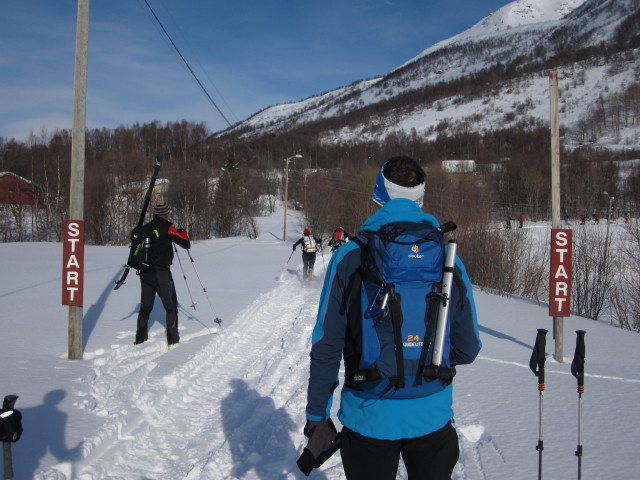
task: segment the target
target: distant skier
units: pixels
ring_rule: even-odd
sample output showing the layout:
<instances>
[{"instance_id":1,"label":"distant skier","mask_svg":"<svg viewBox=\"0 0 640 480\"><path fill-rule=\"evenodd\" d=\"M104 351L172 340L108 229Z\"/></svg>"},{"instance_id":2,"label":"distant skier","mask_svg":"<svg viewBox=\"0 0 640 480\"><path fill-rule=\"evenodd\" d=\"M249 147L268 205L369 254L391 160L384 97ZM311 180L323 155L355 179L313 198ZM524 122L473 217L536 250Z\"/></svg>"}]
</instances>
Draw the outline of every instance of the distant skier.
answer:
<instances>
[{"instance_id":1,"label":"distant skier","mask_svg":"<svg viewBox=\"0 0 640 480\"><path fill-rule=\"evenodd\" d=\"M335 251L339 247L348 241L352 237L341 227L336 227L333 233L331 238L328 243L328 246L331 247L331 252Z\"/></svg>"},{"instance_id":2,"label":"distant skier","mask_svg":"<svg viewBox=\"0 0 640 480\"><path fill-rule=\"evenodd\" d=\"M304 229L303 235L297 242L293 244L292 250L295 251L297 246L302 244L303 273L303 277L306 278L311 279L316 258L316 252L321 248L322 240L317 238L312 235L309 229Z\"/></svg>"},{"instance_id":3,"label":"distant skier","mask_svg":"<svg viewBox=\"0 0 640 480\"><path fill-rule=\"evenodd\" d=\"M522 213L521 212L519 219L519 228L523 228L524 223L525 219L525 215Z\"/></svg>"},{"instance_id":4,"label":"distant skier","mask_svg":"<svg viewBox=\"0 0 640 480\"><path fill-rule=\"evenodd\" d=\"M171 211L169 205L165 202L155 204L153 211L153 219L149 224L152 228L152 234L150 238L150 256L152 269L140 272L141 292L140 310L137 320L137 327L135 344L144 343L148 338L147 323L154 304L156 293L160 298L166 312L166 328L167 342L169 347L179 342L178 321L178 305L175 287L170 269L173 258L172 242L185 249L190 249L190 238L183 229L176 229L168 219Z\"/></svg>"}]
</instances>

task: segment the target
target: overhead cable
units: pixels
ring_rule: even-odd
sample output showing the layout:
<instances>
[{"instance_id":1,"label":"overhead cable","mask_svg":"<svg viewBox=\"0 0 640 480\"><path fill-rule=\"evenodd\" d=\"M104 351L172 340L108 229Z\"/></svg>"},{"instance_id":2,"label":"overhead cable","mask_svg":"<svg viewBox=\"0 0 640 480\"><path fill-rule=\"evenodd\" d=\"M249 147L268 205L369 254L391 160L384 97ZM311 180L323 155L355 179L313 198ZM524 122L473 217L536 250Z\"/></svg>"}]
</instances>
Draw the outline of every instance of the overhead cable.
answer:
<instances>
[{"instance_id":1,"label":"overhead cable","mask_svg":"<svg viewBox=\"0 0 640 480\"><path fill-rule=\"evenodd\" d=\"M173 13L167 6L165 1L159 0L162 7L170 19L173 19L173 25L180 34L182 39L191 52L191 57L195 58L195 60L208 81L208 85L211 85L216 91L217 95L223 103L227 111L231 113L233 123L239 122L239 118L235 114L233 110L225 99L223 94L217 87L202 64L199 60L197 55L190 44L187 36L174 17Z\"/></svg>"},{"instance_id":2,"label":"overhead cable","mask_svg":"<svg viewBox=\"0 0 640 480\"><path fill-rule=\"evenodd\" d=\"M173 47L188 70L211 103L222 117L229 127L233 126L232 125L224 114L217 105L201 82L184 57L171 37L154 11L150 5L147 0L143 0L146 5L156 21L161 28L164 34L170 42Z\"/></svg>"}]
</instances>

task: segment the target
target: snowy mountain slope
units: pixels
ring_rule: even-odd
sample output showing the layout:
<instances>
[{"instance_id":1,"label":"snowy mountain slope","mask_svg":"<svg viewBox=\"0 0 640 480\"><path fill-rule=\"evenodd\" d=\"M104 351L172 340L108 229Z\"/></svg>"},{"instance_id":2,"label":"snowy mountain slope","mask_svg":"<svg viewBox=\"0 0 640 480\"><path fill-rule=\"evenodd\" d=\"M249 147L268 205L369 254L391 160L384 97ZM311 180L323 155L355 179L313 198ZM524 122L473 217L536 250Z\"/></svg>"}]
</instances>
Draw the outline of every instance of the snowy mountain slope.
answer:
<instances>
[{"instance_id":1,"label":"snowy mountain slope","mask_svg":"<svg viewBox=\"0 0 640 480\"><path fill-rule=\"evenodd\" d=\"M263 480L305 478L296 471L295 460L302 450L310 339L328 253L317 259L315 280L301 281L299 252L285 265L301 225L291 221L287 243L281 241L282 212L260 220L261 235L257 240L217 239L195 243L191 250L216 312L225 322L219 331L190 265L184 266L197 306L189 309L189 297L178 269L173 269L179 296L181 343L171 351L166 350L161 306L153 311L149 342L137 347L131 345L140 290L135 276L117 292L112 291L126 247L89 247L86 256L84 324L85 334L85 360L66 360L66 309L60 306L60 244L0 244L5 267L0 274L3 338L1 383L5 393L19 394L17 406L24 415L25 434L13 448L15 478L100 480L104 479L215 479ZM532 478L537 474L538 400L537 379L527 367L537 328L552 329L546 306L522 300L498 297L475 290L484 348L474 364L458 368L455 390L456 421L462 450L454 480L508 480ZM569 372L577 328L587 330L583 432L583 478L635 479L640 463L634 449L640 437L640 418L636 398L640 384L638 335L587 319L572 317L565 319L565 364L547 357L543 420L545 448L543 456L543 478L572 478L576 476L577 414L576 382ZM331 480L344 479L338 454L310 478ZM551 333L547 339L547 354L554 352Z\"/></svg>"},{"instance_id":2,"label":"snowy mountain slope","mask_svg":"<svg viewBox=\"0 0 640 480\"><path fill-rule=\"evenodd\" d=\"M560 95L571 97L561 112L561 123L573 128L600 95L617 91L638 79L637 65L639 53L634 51L611 72L606 61L597 58L560 65L542 66L556 55L584 48L613 43L617 26L639 7L631 0L519 0L506 5L466 31L436 44L383 77L362 81L298 102L267 108L237 125L232 131L243 136L290 130L321 119L340 118L373 105L379 107L353 121L346 119L342 128L332 127L320 135L328 142L381 139L390 133L415 131L428 138L433 137L435 128L445 124L480 131L505 127L529 117L548 122L548 90L541 90L538 82L547 80L549 68L560 70ZM483 93L474 95L472 86L466 85L455 93L441 94L436 101L430 99L438 94L429 90L442 83L465 79L473 86L474 76L498 65L526 71L530 64L537 71L503 79L491 77L478 80ZM418 93L397 103L393 108L381 106L382 102L400 99L411 92ZM639 143L635 131L619 142L626 145ZM430 92L422 101L420 93Z\"/></svg>"},{"instance_id":3,"label":"snowy mountain slope","mask_svg":"<svg viewBox=\"0 0 640 480\"><path fill-rule=\"evenodd\" d=\"M511 36L513 30L522 30L545 31L557 24L568 14L584 3L586 0L518 0L504 6L483 19L466 31L437 43L406 63L406 65L437 51L451 45L461 45L465 43L506 36ZM513 48L514 44L509 43L509 47Z\"/></svg>"}]
</instances>

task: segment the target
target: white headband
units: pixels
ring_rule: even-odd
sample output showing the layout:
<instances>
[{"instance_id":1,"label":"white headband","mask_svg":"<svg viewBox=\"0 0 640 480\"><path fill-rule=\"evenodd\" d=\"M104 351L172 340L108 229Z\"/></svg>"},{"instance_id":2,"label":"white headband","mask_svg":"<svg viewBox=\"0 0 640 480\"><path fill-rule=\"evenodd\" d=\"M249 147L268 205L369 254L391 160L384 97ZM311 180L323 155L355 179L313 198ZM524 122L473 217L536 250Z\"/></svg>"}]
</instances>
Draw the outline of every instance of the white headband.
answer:
<instances>
[{"instance_id":1,"label":"white headband","mask_svg":"<svg viewBox=\"0 0 640 480\"><path fill-rule=\"evenodd\" d=\"M382 168L377 176L372 199L375 202L382 206L392 199L403 198L415 201L420 206L422 206L426 186L425 182L422 183L413 187L405 187L389 181L383 174Z\"/></svg>"}]
</instances>

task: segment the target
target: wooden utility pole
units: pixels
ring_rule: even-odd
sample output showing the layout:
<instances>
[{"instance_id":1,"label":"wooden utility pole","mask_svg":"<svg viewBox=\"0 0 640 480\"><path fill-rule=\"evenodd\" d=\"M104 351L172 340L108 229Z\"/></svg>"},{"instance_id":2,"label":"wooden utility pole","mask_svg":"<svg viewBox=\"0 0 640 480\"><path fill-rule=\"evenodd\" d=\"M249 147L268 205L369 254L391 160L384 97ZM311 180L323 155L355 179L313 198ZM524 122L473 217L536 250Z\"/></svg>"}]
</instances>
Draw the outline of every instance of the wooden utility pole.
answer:
<instances>
[{"instance_id":1,"label":"wooden utility pole","mask_svg":"<svg viewBox=\"0 0 640 480\"><path fill-rule=\"evenodd\" d=\"M284 209L283 232L283 241L286 241L286 228L287 212L288 194L289 172L289 161L293 159L300 159L304 156L297 154L290 157L284 159L285 163L285 181L284 204Z\"/></svg>"},{"instance_id":2,"label":"wooden utility pole","mask_svg":"<svg viewBox=\"0 0 640 480\"><path fill-rule=\"evenodd\" d=\"M550 121L551 143L551 200L552 222L552 229L561 229L560 200L560 163L558 105L558 76L557 72L550 72L549 76L550 94ZM553 317L553 331L555 343L555 352L554 359L560 363L563 363L563 317Z\"/></svg>"},{"instance_id":3,"label":"wooden utility pole","mask_svg":"<svg viewBox=\"0 0 640 480\"><path fill-rule=\"evenodd\" d=\"M284 204L284 209L283 232L283 241L286 241L286 226L287 214L288 192L288 183L289 162L290 158L285 158L285 181Z\"/></svg>"},{"instance_id":4,"label":"wooden utility pole","mask_svg":"<svg viewBox=\"0 0 640 480\"><path fill-rule=\"evenodd\" d=\"M74 81L73 116L72 135L69 215L71 219L83 222L83 216L85 154L86 90L88 46L89 8L91 0L78 0ZM83 305L70 305L69 310L68 335L68 358L80 360L83 358Z\"/></svg>"}]
</instances>

